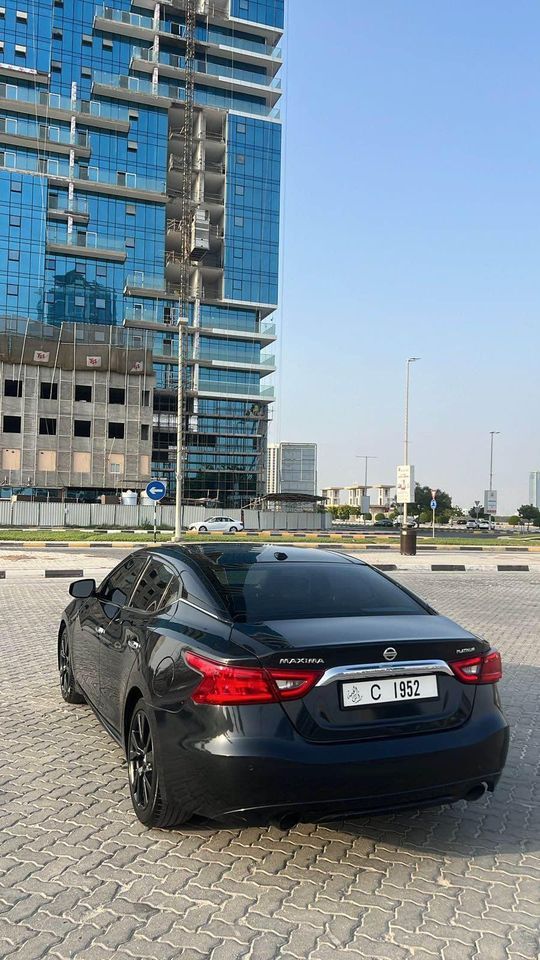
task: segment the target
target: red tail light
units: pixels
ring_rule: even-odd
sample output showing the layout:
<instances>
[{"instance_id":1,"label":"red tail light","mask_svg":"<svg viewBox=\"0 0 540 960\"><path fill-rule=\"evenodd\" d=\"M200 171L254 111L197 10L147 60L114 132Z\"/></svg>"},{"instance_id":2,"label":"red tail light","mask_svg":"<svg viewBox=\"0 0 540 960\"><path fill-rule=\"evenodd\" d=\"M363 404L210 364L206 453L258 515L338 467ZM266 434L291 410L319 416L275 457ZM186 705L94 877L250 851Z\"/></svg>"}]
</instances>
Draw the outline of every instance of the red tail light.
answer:
<instances>
[{"instance_id":1,"label":"red tail light","mask_svg":"<svg viewBox=\"0 0 540 960\"><path fill-rule=\"evenodd\" d=\"M501 657L498 651L492 651L485 655L458 661L451 663L450 665L457 678L462 682L479 684L494 683L498 681L502 678L502 664Z\"/></svg>"},{"instance_id":2,"label":"red tail light","mask_svg":"<svg viewBox=\"0 0 540 960\"><path fill-rule=\"evenodd\" d=\"M322 674L318 671L304 671L238 667L226 665L199 656L191 652L186 652L185 657L187 664L201 675L201 681L191 696L194 702L201 704L225 705L258 704L301 698L313 687Z\"/></svg>"}]
</instances>

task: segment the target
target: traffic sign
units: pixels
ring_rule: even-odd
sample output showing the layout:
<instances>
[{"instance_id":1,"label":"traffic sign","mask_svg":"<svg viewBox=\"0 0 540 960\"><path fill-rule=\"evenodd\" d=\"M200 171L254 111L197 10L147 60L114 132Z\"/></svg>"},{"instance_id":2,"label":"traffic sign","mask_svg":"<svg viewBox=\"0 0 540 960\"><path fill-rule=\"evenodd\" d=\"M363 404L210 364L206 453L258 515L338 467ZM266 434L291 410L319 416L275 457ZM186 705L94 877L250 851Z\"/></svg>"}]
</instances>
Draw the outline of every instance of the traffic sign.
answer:
<instances>
[{"instance_id":1,"label":"traffic sign","mask_svg":"<svg viewBox=\"0 0 540 960\"><path fill-rule=\"evenodd\" d=\"M436 510L437 506L437 501L434 499L432 499L430 505L432 510Z\"/></svg>"},{"instance_id":2,"label":"traffic sign","mask_svg":"<svg viewBox=\"0 0 540 960\"><path fill-rule=\"evenodd\" d=\"M148 483L145 493L150 500L157 502L163 499L166 494L166 484L160 480L153 480Z\"/></svg>"}]
</instances>

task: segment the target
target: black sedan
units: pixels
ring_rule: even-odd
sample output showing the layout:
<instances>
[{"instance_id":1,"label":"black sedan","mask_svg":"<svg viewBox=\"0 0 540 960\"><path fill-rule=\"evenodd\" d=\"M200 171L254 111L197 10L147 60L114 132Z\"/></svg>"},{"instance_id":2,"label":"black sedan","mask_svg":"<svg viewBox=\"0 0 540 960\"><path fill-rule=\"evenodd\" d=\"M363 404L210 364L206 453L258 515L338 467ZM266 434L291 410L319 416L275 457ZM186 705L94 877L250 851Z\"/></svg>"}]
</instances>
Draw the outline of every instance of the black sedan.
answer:
<instances>
[{"instance_id":1,"label":"black sedan","mask_svg":"<svg viewBox=\"0 0 540 960\"><path fill-rule=\"evenodd\" d=\"M414 595L362 561L330 552L291 547L208 544L154 547L131 554L97 587L92 579L71 584L72 601L62 617L57 644L62 696L69 704L87 701L127 755L132 806L146 826L174 826L197 814L216 819L233 814L245 822L276 817L280 822L329 819L366 812L476 799L497 785L507 754L508 727L501 710L497 682L501 676L500 654L485 642L436 612Z\"/></svg>"}]
</instances>

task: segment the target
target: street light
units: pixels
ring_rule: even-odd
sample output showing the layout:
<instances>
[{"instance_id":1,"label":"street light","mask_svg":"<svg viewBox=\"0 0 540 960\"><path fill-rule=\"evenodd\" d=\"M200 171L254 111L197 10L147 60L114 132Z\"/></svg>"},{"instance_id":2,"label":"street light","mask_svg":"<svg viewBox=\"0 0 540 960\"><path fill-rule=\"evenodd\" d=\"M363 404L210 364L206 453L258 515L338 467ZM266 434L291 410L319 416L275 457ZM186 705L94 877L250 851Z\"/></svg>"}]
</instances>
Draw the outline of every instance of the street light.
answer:
<instances>
[{"instance_id":1,"label":"street light","mask_svg":"<svg viewBox=\"0 0 540 960\"><path fill-rule=\"evenodd\" d=\"M377 459L377 456L367 455L356 455L356 459L364 459L365 463L364 487L365 491L365 496L367 499L367 495L368 469L368 461L372 459ZM362 509L362 503L361 506Z\"/></svg>"},{"instance_id":2,"label":"street light","mask_svg":"<svg viewBox=\"0 0 540 960\"><path fill-rule=\"evenodd\" d=\"M405 403L404 430L404 465L408 466L409 462L409 404L410 382L410 365L414 362L418 362L421 358L415 357L407 358L406 365L406 380ZM403 504L403 525L406 529L407 527L408 503Z\"/></svg>"},{"instance_id":3,"label":"street light","mask_svg":"<svg viewBox=\"0 0 540 960\"><path fill-rule=\"evenodd\" d=\"M490 431L490 436L491 440L490 445L490 464L489 487L489 492L491 493L493 486L493 459L494 437L496 435L500 435L500 431Z\"/></svg>"}]
</instances>

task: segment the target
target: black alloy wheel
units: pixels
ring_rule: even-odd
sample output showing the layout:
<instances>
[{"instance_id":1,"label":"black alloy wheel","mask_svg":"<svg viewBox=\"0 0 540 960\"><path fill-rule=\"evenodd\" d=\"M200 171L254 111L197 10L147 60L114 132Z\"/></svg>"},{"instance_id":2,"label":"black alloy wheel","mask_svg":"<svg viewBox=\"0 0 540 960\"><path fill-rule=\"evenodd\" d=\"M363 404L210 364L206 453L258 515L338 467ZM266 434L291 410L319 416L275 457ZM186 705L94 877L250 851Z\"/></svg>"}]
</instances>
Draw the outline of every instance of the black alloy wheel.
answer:
<instances>
[{"instance_id":1,"label":"black alloy wheel","mask_svg":"<svg viewBox=\"0 0 540 960\"><path fill-rule=\"evenodd\" d=\"M129 784L132 803L137 817L145 825L151 827L172 827L189 819L191 815L179 802L165 802L160 782L159 766L152 720L142 698L136 705L130 720L127 738L127 753Z\"/></svg>"},{"instance_id":2,"label":"black alloy wheel","mask_svg":"<svg viewBox=\"0 0 540 960\"><path fill-rule=\"evenodd\" d=\"M80 704L85 702L85 698L77 684L73 673L67 629L63 628L59 639L58 652L58 664L60 679L60 684L62 697L67 703L74 704Z\"/></svg>"}]
</instances>

